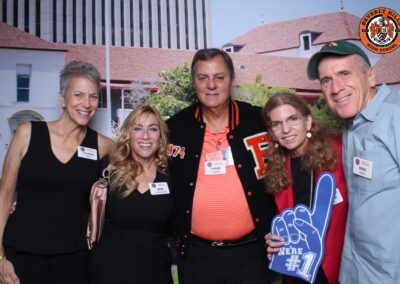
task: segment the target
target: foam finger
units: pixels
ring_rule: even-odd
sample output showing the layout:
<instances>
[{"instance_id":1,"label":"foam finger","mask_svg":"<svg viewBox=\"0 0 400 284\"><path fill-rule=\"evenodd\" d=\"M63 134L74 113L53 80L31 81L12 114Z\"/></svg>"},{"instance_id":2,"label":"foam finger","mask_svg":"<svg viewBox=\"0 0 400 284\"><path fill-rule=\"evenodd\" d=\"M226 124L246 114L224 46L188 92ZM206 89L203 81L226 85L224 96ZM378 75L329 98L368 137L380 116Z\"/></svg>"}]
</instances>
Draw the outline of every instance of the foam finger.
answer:
<instances>
[{"instance_id":1,"label":"foam finger","mask_svg":"<svg viewBox=\"0 0 400 284\"><path fill-rule=\"evenodd\" d=\"M300 241L300 237L299 233L293 224L295 217L294 211L292 209L289 209L285 210L282 216L283 219L286 224L288 232L290 242L294 244L298 243Z\"/></svg>"},{"instance_id":2,"label":"foam finger","mask_svg":"<svg viewBox=\"0 0 400 284\"><path fill-rule=\"evenodd\" d=\"M272 231L271 229L272 234L278 235L282 237L284 240L285 244L288 244L289 242L289 235L288 230L286 224L280 215L279 215L275 217L272 222Z\"/></svg>"}]
</instances>

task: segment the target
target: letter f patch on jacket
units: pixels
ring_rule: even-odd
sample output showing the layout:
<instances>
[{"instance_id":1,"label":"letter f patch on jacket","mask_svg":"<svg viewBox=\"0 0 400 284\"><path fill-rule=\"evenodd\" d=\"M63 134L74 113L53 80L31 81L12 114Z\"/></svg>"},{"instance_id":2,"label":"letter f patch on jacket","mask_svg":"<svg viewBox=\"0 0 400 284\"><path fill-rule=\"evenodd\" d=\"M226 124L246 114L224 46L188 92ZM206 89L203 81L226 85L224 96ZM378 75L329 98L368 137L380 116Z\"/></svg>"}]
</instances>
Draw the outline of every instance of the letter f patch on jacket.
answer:
<instances>
[{"instance_id":1,"label":"letter f patch on jacket","mask_svg":"<svg viewBox=\"0 0 400 284\"><path fill-rule=\"evenodd\" d=\"M256 166L254 170L256 175L257 179L261 179L265 177L266 175L267 170L265 160L266 150L268 146L268 137L267 132L263 132L250 136L249 136L244 139L244 143L247 149L250 150L253 156Z\"/></svg>"}]
</instances>

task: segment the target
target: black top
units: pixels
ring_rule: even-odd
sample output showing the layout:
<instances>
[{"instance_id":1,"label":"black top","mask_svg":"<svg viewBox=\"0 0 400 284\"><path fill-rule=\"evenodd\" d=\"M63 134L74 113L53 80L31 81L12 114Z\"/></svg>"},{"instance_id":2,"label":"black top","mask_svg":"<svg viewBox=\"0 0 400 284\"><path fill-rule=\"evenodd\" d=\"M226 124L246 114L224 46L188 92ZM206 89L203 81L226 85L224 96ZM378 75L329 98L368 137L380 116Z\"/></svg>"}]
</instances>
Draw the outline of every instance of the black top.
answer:
<instances>
[{"instance_id":1,"label":"black top","mask_svg":"<svg viewBox=\"0 0 400 284\"><path fill-rule=\"evenodd\" d=\"M49 131L46 122L32 122L31 136L27 152L21 162L19 170L16 189L17 193L17 209L9 218L5 230L4 243L20 251L46 255L73 252L87 247L86 236L86 230L89 208L89 195L92 184L97 180L100 170L100 164L98 152L97 133L88 128L85 136L80 146L97 150L97 160L78 157L78 150L66 164L59 161L52 151Z\"/></svg>"},{"instance_id":2,"label":"black top","mask_svg":"<svg viewBox=\"0 0 400 284\"><path fill-rule=\"evenodd\" d=\"M303 204L309 206L310 206L311 188L311 172L301 169L301 157L290 158L292 159L290 163L291 167L292 183L294 203L295 206L299 204Z\"/></svg>"},{"instance_id":3,"label":"black top","mask_svg":"<svg viewBox=\"0 0 400 284\"><path fill-rule=\"evenodd\" d=\"M172 284L171 269L171 257L166 241L169 231L173 202L172 189L168 177L158 171L154 183L166 182L170 193L152 195L150 189L143 194L136 190L123 199L117 191L108 194L106 209L105 230L100 242L93 248L91 282L95 284L108 283L151 284L155 283L166 284Z\"/></svg>"}]
</instances>

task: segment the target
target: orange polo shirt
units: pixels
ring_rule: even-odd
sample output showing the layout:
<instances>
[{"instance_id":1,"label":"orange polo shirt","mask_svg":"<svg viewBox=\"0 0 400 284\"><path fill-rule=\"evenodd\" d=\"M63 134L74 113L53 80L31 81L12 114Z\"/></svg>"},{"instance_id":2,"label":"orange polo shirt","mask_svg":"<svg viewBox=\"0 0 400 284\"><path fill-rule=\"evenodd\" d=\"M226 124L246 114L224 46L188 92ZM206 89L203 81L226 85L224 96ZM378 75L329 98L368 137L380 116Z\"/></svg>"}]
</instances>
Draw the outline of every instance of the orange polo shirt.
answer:
<instances>
[{"instance_id":1,"label":"orange polo shirt","mask_svg":"<svg viewBox=\"0 0 400 284\"><path fill-rule=\"evenodd\" d=\"M228 124L224 129L217 133L206 127L200 162L194 196L192 214L191 233L199 237L209 240L235 240L240 238L254 230L255 228L242 186L234 165L226 165L226 173L210 175L205 173L205 164L211 156L223 156L214 154L216 151L229 148L227 137L229 130Z\"/></svg>"}]
</instances>

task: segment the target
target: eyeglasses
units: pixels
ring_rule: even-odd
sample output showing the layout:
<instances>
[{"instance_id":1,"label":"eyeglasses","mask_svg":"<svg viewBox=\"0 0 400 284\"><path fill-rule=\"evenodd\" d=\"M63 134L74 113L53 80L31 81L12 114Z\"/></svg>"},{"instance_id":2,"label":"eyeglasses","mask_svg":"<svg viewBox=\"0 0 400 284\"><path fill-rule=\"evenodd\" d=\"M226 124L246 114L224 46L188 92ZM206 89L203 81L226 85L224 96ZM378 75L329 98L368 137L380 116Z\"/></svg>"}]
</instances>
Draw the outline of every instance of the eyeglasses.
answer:
<instances>
[{"instance_id":1,"label":"eyeglasses","mask_svg":"<svg viewBox=\"0 0 400 284\"><path fill-rule=\"evenodd\" d=\"M281 131L284 123L289 127L293 127L297 125L301 122L301 119L302 115L298 114L297 114L289 116L285 121L273 121L270 123L270 127L272 131Z\"/></svg>"}]
</instances>

